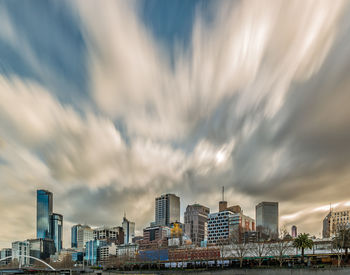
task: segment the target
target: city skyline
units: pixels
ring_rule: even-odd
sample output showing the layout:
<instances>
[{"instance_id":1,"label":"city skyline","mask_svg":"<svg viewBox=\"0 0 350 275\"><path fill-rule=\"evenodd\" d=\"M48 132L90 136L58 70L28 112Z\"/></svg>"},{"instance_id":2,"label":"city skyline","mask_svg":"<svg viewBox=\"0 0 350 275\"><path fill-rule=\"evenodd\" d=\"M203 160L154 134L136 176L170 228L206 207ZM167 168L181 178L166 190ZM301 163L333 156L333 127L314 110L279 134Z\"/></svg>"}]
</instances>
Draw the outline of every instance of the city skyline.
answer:
<instances>
[{"instance_id":1,"label":"city skyline","mask_svg":"<svg viewBox=\"0 0 350 275\"><path fill-rule=\"evenodd\" d=\"M229 205L240 205L247 216L255 218L255 206L262 201L279 202L279 223L289 228L295 224L299 233L306 232L321 237L323 220L331 207L336 210L350 209L349 184L350 112L347 105L350 100L349 87L350 50L348 44L350 29L349 2L345 1L201 1L163 0L137 1L105 1L98 6L95 1L43 1L25 2L0 0L0 222L0 248L9 247L12 241L36 238L35 193L37 189L49 190L55 194L55 212L64 216L64 247L70 247L70 227L76 224L103 225L121 225L125 211L139 235L154 217L154 199L162 194L173 193L180 197L180 216L181 222L187 205L197 203L208 207L215 213L221 197L221 188L225 185L225 199Z\"/></svg>"},{"instance_id":2,"label":"city skyline","mask_svg":"<svg viewBox=\"0 0 350 275\"><path fill-rule=\"evenodd\" d=\"M37 211L36 216L36 240L34 237L24 238L28 241L33 241L37 240L39 241L44 238L51 239L53 240L56 247L57 237L58 236L52 237L51 226L52 218L58 215L62 223L64 215L53 213L53 193L48 190L36 189L37 200L36 207ZM121 228L124 232L129 232L129 226L125 224L125 222L132 224L132 233L135 228L135 223L126 219L126 213L124 210L124 215L122 221L114 223L110 221L109 223L92 225L87 223L82 224L73 222L71 226L67 226L65 231L69 231L68 237L62 239L62 235L60 235L61 241L64 245L59 249L73 248L77 248L77 232L76 228L73 239L73 228L79 227L82 228L89 228L91 231L91 239L93 230L98 230L102 228ZM277 205L277 211L272 215L277 215L277 223L279 219L278 202L266 202L266 201L258 203L255 207L255 218L251 218L248 216L243 215L244 209L242 209L240 205L228 206L226 199L223 202L224 196L224 191L222 191L222 196L220 201L218 201L217 209L212 209L208 208L208 213L207 220L209 221L211 216L216 216L221 212L230 211L233 215L239 213L253 222L253 226L249 225L249 231L261 231L262 228L257 227L257 216L262 214L258 212L258 208L263 205ZM185 213L189 207L197 206L207 208L206 206L196 203L187 205L185 212L181 214L180 220L175 220L167 224L161 223L159 224L156 222L159 205L158 200L168 198L168 196L177 198L180 202L181 197L178 197L174 194L167 193L155 198L154 209L155 216L153 220L149 220L147 224L143 226L133 234L128 236L139 237L143 235L142 231L148 228L163 226L168 227L175 222L182 223L185 227L186 225ZM326 213L327 214L321 224L321 231L326 229L325 228L324 220L332 213L336 213L344 210L348 213L350 210L342 208L335 210L331 206ZM287 230L288 234L293 234L293 225L288 228L286 224L279 224L278 230ZM43 221L38 222L38 218L43 215L43 208L47 208L48 212L46 216L47 222L43 225ZM273 238L277 236L269 231L265 231L265 238L269 235ZM130 244L132 240L124 235L123 239L126 244ZM179 205L172 203L167 207L178 209ZM9 241L9 244L13 244L15 242L20 242L20 238L16 238L18 239ZM274 222L274 217L272 220L268 220L267 223L273 226ZM321 233L314 237L324 237L324 233ZM10 247L9 245L3 247L0 246L0 249ZM184 234L187 231L184 226L183 230ZM263 231L262 232L261 238L264 238ZM43 195L48 199L42 199ZM45 226L49 230L45 231ZM126 238L130 241L125 242ZM223 186L221 190L225 190ZM82 243L79 247L82 248ZM195 242L197 246L199 244Z\"/></svg>"}]
</instances>

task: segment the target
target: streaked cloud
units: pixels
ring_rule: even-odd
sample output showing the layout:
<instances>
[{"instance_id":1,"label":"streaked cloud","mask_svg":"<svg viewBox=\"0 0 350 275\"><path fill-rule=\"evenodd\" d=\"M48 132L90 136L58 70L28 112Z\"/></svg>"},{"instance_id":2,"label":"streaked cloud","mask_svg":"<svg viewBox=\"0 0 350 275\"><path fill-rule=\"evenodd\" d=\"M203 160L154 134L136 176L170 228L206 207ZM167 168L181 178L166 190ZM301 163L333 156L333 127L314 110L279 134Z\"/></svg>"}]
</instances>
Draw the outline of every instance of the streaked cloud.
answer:
<instances>
[{"instance_id":1,"label":"streaked cloud","mask_svg":"<svg viewBox=\"0 0 350 275\"><path fill-rule=\"evenodd\" d=\"M280 200L281 219L286 225L297 224L300 230L318 234L328 201L346 207L348 199L343 190L348 185L350 164L349 157L349 86L350 52L347 47L350 28L348 3L344 1L229 1L213 2L205 8L197 7L189 43L169 48L159 40L139 14L143 2L131 1L83 1L37 4L53 16L44 17L48 29L41 29L34 19L20 18L17 12L23 7L0 2L0 58L10 44L17 58L4 58L5 72L0 77L0 209L10 206L13 212L0 212L0 219L7 222L1 229L0 245L16 238L26 238L35 233L35 189L44 187L54 191L56 209L65 215L65 245L69 243L68 226L80 221L95 225L120 223L124 210L136 221L139 230L153 220L153 198L163 192L175 192L181 196L183 205L194 202L204 203L216 211L221 186L225 185L227 201L241 204L247 214L254 216L254 204L263 200ZM21 60L29 72L20 72L16 60ZM58 35L45 44L50 29Z\"/></svg>"}]
</instances>

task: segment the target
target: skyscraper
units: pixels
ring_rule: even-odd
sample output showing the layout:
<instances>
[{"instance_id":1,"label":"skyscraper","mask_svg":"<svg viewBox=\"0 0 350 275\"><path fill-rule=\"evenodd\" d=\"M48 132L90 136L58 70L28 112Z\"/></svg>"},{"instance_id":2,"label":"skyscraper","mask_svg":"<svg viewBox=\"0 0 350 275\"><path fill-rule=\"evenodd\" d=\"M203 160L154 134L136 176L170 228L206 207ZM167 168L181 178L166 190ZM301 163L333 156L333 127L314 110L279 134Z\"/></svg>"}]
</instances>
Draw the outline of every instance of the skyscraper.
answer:
<instances>
[{"instance_id":1,"label":"skyscraper","mask_svg":"<svg viewBox=\"0 0 350 275\"><path fill-rule=\"evenodd\" d=\"M124 233L124 244L128 244L133 242L132 241L133 237L135 237L135 223L128 220L124 214L122 225Z\"/></svg>"},{"instance_id":2,"label":"skyscraper","mask_svg":"<svg viewBox=\"0 0 350 275\"><path fill-rule=\"evenodd\" d=\"M78 224L71 227L71 248L77 248L78 244L77 245L77 240L78 230L81 226L81 224Z\"/></svg>"},{"instance_id":3,"label":"skyscraper","mask_svg":"<svg viewBox=\"0 0 350 275\"><path fill-rule=\"evenodd\" d=\"M51 216L51 237L53 240L55 245L56 251L56 252L60 252L62 248L62 238L63 220L63 216L59 214L53 213Z\"/></svg>"},{"instance_id":4,"label":"skyscraper","mask_svg":"<svg viewBox=\"0 0 350 275\"><path fill-rule=\"evenodd\" d=\"M54 240L55 248L58 253L62 248L62 241L63 237L62 232L63 220L63 216L59 214L53 213L53 194L46 190L37 190L37 239L49 239Z\"/></svg>"},{"instance_id":5,"label":"skyscraper","mask_svg":"<svg viewBox=\"0 0 350 275\"><path fill-rule=\"evenodd\" d=\"M53 198L52 193L46 190L37 190L37 238L51 238L51 223L50 221L52 213L53 203Z\"/></svg>"},{"instance_id":6,"label":"skyscraper","mask_svg":"<svg viewBox=\"0 0 350 275\"><path fill-rule=\"evenodd\" d=\"M199 204L195 204L191 205L188 205L184 214L185 230L185 234L189 237L191 238L193 244L200 246L202 240L203 241L204 240L207 234L206 230L207 228L208 214L210 213L210 209L209 208Z\"/></svg>"},{"instance_id":7,"label":"skyscraper","mask_svg":"<svg viewBox=\"0 0 350 275\"><path fill-rule=\"evenodd\" d=\"M173 194L164 194L166 195L161 195L161 197L157 197L155 200L155 224L157 225L170 226L171 223L180 221L180 198L177 196Z\"/></svg>"},{"instance_id":8,"label":"skyscraper","mask_svg":"<svg viewBox=\"0 0 350 275\"><path fill-rule=\"evenodd\" d=\"M278 202L260 202L256 207L256 228L258 232L261 232L262 236L262 237L269 238L277 238L279 234L278 225L279 227L279 217Z\"/></svg>"}]
</instances>

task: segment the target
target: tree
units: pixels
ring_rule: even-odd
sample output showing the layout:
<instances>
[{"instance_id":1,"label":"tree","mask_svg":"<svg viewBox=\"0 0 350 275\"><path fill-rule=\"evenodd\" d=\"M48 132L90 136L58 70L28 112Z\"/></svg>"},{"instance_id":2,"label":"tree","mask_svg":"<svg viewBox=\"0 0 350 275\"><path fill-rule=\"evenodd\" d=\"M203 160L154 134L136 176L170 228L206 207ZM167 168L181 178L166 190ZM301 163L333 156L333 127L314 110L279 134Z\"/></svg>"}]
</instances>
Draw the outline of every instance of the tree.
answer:
<instances>
[{"instance_id":1,"label":"tree","mask_svg":"<svg viewBox=\"0 0 350 275\"><path fill-rule=\"evenodd\" d=\"M291 243L290 245L291 240L290 236L285 228L282 228L280 231L280 238L276 241L273 243L271 243L271 254L277 257L278 262L279 260L280 267L282 267L284 260L285 262L285 257L288 252L289 254L291 247Z\"/></svg>"},{"instance_id":2,"label":"tree","mask_svg":"<svg viewBox=\"0 0 350 275\"><path fill-rule=\"evenodd\" d=\"M336 235L333 239L332 242L332 248L336 253L338 257L338 267L340 266L342 258L343 251L345 251L345 255L347 258L348 252L348 250L350 246L350 228L347 226L343 225L338 228Z\"/></svg>"},{"instance_id":3,"label":"tree","mask_svg":"<svg viewBox=\"0 0 350 275\"><path fill-rule=\"evenodd\" d=\"M260 268L261 266L263 261L263 257L268 255L270 251L271 247L270 248L270 243L267 242L262 240L260 240L251 244L250 250L252 254L253 255L258 258L258 264Z\"/></svg>"},{"instance_id":4,"label":"tree","mask_svg":"<svg viewBox=\"0 0 350 275\"><path fill-rule=\"evenodd\" d=\"M250 249L250 247L249 243L242 239L240 232L237 229L230 239L231 249L235 257L239 258L240 264L240 268L242 268L243 264L244 257L247 255Z\"/></svg>"},{"instance_id":5,"label":"tree","mask_svg":"<svg viewBox=\"0 0 350 275\"><path fill-rule=\"evenodd\" d=\"M309 234L304 233L300 233L297 238L295 238L293 242L293 246L299 249L301 249L302 257L302 263L304 263L304 250L307 248L312 249L313 245L313 241L309 238Z\"/></svg>"}]
</instances>

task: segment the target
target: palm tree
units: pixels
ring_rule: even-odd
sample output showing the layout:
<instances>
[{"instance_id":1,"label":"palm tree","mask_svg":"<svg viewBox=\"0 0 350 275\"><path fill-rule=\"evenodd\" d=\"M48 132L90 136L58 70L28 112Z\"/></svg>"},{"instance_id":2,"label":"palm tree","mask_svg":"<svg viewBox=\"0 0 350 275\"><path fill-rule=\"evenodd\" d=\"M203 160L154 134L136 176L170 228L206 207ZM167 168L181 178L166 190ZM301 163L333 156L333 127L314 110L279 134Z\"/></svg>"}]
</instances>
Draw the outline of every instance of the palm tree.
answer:
<instances>
[{"instance_id":1,"label":"palm tree","mask_svg":"<svg viewBox=\"0 0 350 275\"><path fill-rule=\"evenodd\" d=\"M301 249L302 253L302 263L304 263L304 249L309 248L310 250L313 246L313 241L309 238L309 234L304 233L300 233L297 238L294 239L293 246L297 248Z\"/></svg>"}]
</instances>

